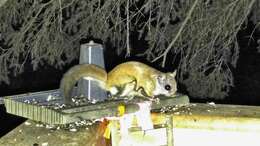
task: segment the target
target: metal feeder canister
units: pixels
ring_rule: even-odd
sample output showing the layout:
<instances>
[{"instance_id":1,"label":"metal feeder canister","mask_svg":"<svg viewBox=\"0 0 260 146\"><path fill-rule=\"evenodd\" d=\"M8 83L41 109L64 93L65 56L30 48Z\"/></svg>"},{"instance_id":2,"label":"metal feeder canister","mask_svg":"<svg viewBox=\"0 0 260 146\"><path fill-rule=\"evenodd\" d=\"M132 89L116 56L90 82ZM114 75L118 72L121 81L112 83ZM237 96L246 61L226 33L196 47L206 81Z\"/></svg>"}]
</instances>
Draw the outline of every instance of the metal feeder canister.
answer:
<instances>
[{"instance_id":1,"label":"metal feeder canister","mask_svg":"<svg viewBox=\"0 0 260 146\"><path fill-rule=\"evenodd\" d=\"M101 44L93 43L95 42L91 41L90 42L86 44L82 44L80 50L80 64L94 64L101 67L105 69L104 57L104 53L103 48ZM102 101L106 99L107 99L107 93L105 90L98 86L98 84L96 81L84 79L81 79L78 83L78 88L77 93L78 95L86 97L89 101L94 103L98 101Z\"/></svg>"}]
</instances>

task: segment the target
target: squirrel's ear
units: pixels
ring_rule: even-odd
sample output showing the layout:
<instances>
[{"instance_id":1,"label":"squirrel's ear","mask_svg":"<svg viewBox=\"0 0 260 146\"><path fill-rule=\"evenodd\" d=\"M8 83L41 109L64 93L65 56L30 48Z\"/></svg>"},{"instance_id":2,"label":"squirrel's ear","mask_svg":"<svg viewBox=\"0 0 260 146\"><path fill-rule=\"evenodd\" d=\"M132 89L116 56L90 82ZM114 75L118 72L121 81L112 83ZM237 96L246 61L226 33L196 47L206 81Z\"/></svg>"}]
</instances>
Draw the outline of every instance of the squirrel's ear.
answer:
<instances>
[{"instance_id":1,"label":"squirrel's ear","mask_svg":"<svg viewBox=\"0 0 260 146\"><path fill-rule=\"evenodd\" d=\"M168 74L171 75L169 76L175 77L177 72L176 70L173 72Z\"/></svg>"},{"instance_id":2,"label":"squirrel's ear","mask_svg":"<svg viewBox=\"0 0 260 146\"><path fill-rule=\"evenodd\" d=\"M164 76L161 74L160 74L156 77L161 80L161 78L162 80Z\"/></svg>"},{"instance_id":3,"label":"squirrel's ear","mask_svg":"<svg viewBox=\"0 0 260 146\"><path fill-rule=\"evenodd\" d=\"M157 75L152 75L152 78L154 78L158 80L159 81L163 80L164 78L165 77L161 74L155 74Z\"/></svg>"},{"instance_id":4,"label":"squirrel's ear","mask_svg":"<svg viewBox=\"0 0 260 146\"><path fill-rule=\"evenodd\" d=\"M156 78L159 84L161 84L166 81L163 80L165 80L165 76L161 74L160 74L156 76Z\"/></svg>"}]
</instances>

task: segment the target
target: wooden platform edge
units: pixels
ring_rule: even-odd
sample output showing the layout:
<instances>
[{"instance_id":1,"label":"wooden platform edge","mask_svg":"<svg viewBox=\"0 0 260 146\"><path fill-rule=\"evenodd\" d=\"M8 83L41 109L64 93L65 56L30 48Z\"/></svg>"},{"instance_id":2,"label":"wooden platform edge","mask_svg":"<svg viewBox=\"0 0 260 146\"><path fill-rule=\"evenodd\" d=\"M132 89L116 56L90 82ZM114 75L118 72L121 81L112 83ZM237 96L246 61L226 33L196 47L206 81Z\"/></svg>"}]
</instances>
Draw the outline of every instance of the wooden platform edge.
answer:
<instances>
[{"instance_id":1,"label":"wooden platform edge","mask_svg":"<svg viewBox=\"0 0 260 146\"><path fill-rule=\"evenodd\" d=\"M117 116L118 112L118 105L125 105L126 113L132 113L140 109L139 108L138 104L132 101L127 102L123 101L113 101L105 102L89 105L74 107L67 109L52 109L45 106L30 104L14 100L11 98L5 98L4 100L7 111L9 113L27 118L37 121L39 121L50 124L66 124L88 119L92 120L106 117L110 117ZM184 95L174 97L162 97L159 103L152 103L152 109L156 109L160 108L164 106L171 106L188 104L189 100L188 96Z\"/></svg>"}]
</instances>

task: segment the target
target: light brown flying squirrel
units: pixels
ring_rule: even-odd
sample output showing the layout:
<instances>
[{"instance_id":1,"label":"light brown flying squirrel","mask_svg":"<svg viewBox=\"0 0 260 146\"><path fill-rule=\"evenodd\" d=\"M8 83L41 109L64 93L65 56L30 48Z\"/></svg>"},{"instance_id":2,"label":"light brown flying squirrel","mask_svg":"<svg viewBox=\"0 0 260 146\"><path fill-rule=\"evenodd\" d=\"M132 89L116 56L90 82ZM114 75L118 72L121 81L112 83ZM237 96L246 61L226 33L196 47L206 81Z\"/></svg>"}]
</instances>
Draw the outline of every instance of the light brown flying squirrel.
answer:
<instances>
[{"instance_id":1,"label":"light brown flying squirrel","mask_svg":"<svg viewBox=\"0 0 260 146\"><path fill-rule=\"evenodd\" d=\"M83 64L77 65L68 70L64 75L61 81L60 85L60 89L65 99L65 103L68 104L72 102L71 95L72 90L75 85L79 79L84 78L97 81L101 87L108 91L113 95L117 95L119 91L117 90L120 88L134 88L132 89L123 89L127 91L119 94L124 96L131 92L131 90L139 91L141 90L149 97L153 97L157 95L161 95L170 96L175 94L177 90L177 84L175 79L176 71L171 73L164 73L157 70L147 65L140 62L133 61L129 61L118 65L114 68L108 73L102 68L96 65L90 64ZM132 85L133 82L134 87L128 86L128 84Z\"/></svg>"}]
</instances>

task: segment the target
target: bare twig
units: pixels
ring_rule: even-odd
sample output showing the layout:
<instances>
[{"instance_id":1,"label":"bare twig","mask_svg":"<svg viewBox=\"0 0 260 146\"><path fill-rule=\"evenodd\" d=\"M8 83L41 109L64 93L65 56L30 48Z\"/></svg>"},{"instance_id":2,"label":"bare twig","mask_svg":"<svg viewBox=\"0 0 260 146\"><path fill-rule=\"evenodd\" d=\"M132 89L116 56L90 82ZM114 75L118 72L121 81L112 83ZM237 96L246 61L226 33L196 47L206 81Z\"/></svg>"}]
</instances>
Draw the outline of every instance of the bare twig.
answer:
<instances>
[{"instance_id":1,"label":"bare twig","mask_svg":"<svg viewBox=\"0 0 260 146\"><path fill-rule=\"evenodd\" d=\"M61 0L59 0L59 24L60 24L59 28L61 33L63 32L62 29L62 21L63 20L62 16L63 18L62 13L62 5Z\"/></svg>"},{"instance_id":2,"label":"bare twig","mask_svg":"<svg viewBox=\"0 0 260 146\"><path fill-rule=\"evenodd\" d=\"M126 29L127 33L126 38L127 49L126 53L126 57L129 57L130 55L131 50L130 47L130 39L129 41L130 37L129 39L130 35L130 25L129 12L130 14L129 10L130 12L129 7L130 0L127 0L126 10L127 16L127 23L126 21L127 27L127 31Z\"/></svg>"},{"instance_id":3,"label":"bare twig","mask_svg":"<svg viewBox=\"0 0 260 146\"><path fill-rule=\"evenodd\" d=\"M50 0L50 1L44 4L43 5L38 11L37 13L32 19L29 24L26 25L24 31L23 29L23 34L25 34L32 26L36 21L36 20L42 12L43 9L47 6L53 2L53 0Z\"/></svg>"},{"instance_id":4,"label":"bare twig","mask_svg":"<svg viewBox=\"0 0 260 146\"><path fill-rule=\"evenodd\" d=\"M72 3L73 5L76 0L71 0L71 2L63 7L61 8L64 9L72 5Z\"/></svg>"},{"instance_id":5,"label":"bare twig","mask_svg":"<svg viewBox=\"0 0 260 146\"><path fill-rule=\"evenodd\" d=\"M161 58L162 56L163 58L162 66L164 67L166 62L166 58L168 53L172 47L178 39L182 32L185 26L188 22L189 18L190 19L193 12L195 8L199 1L200 0L196 0L193 4L186 17L180 28L178 32L174 38L168 46L164 52L164 53L154 59L152 62L154 62Z\"/></svg>"}]
</instances>

